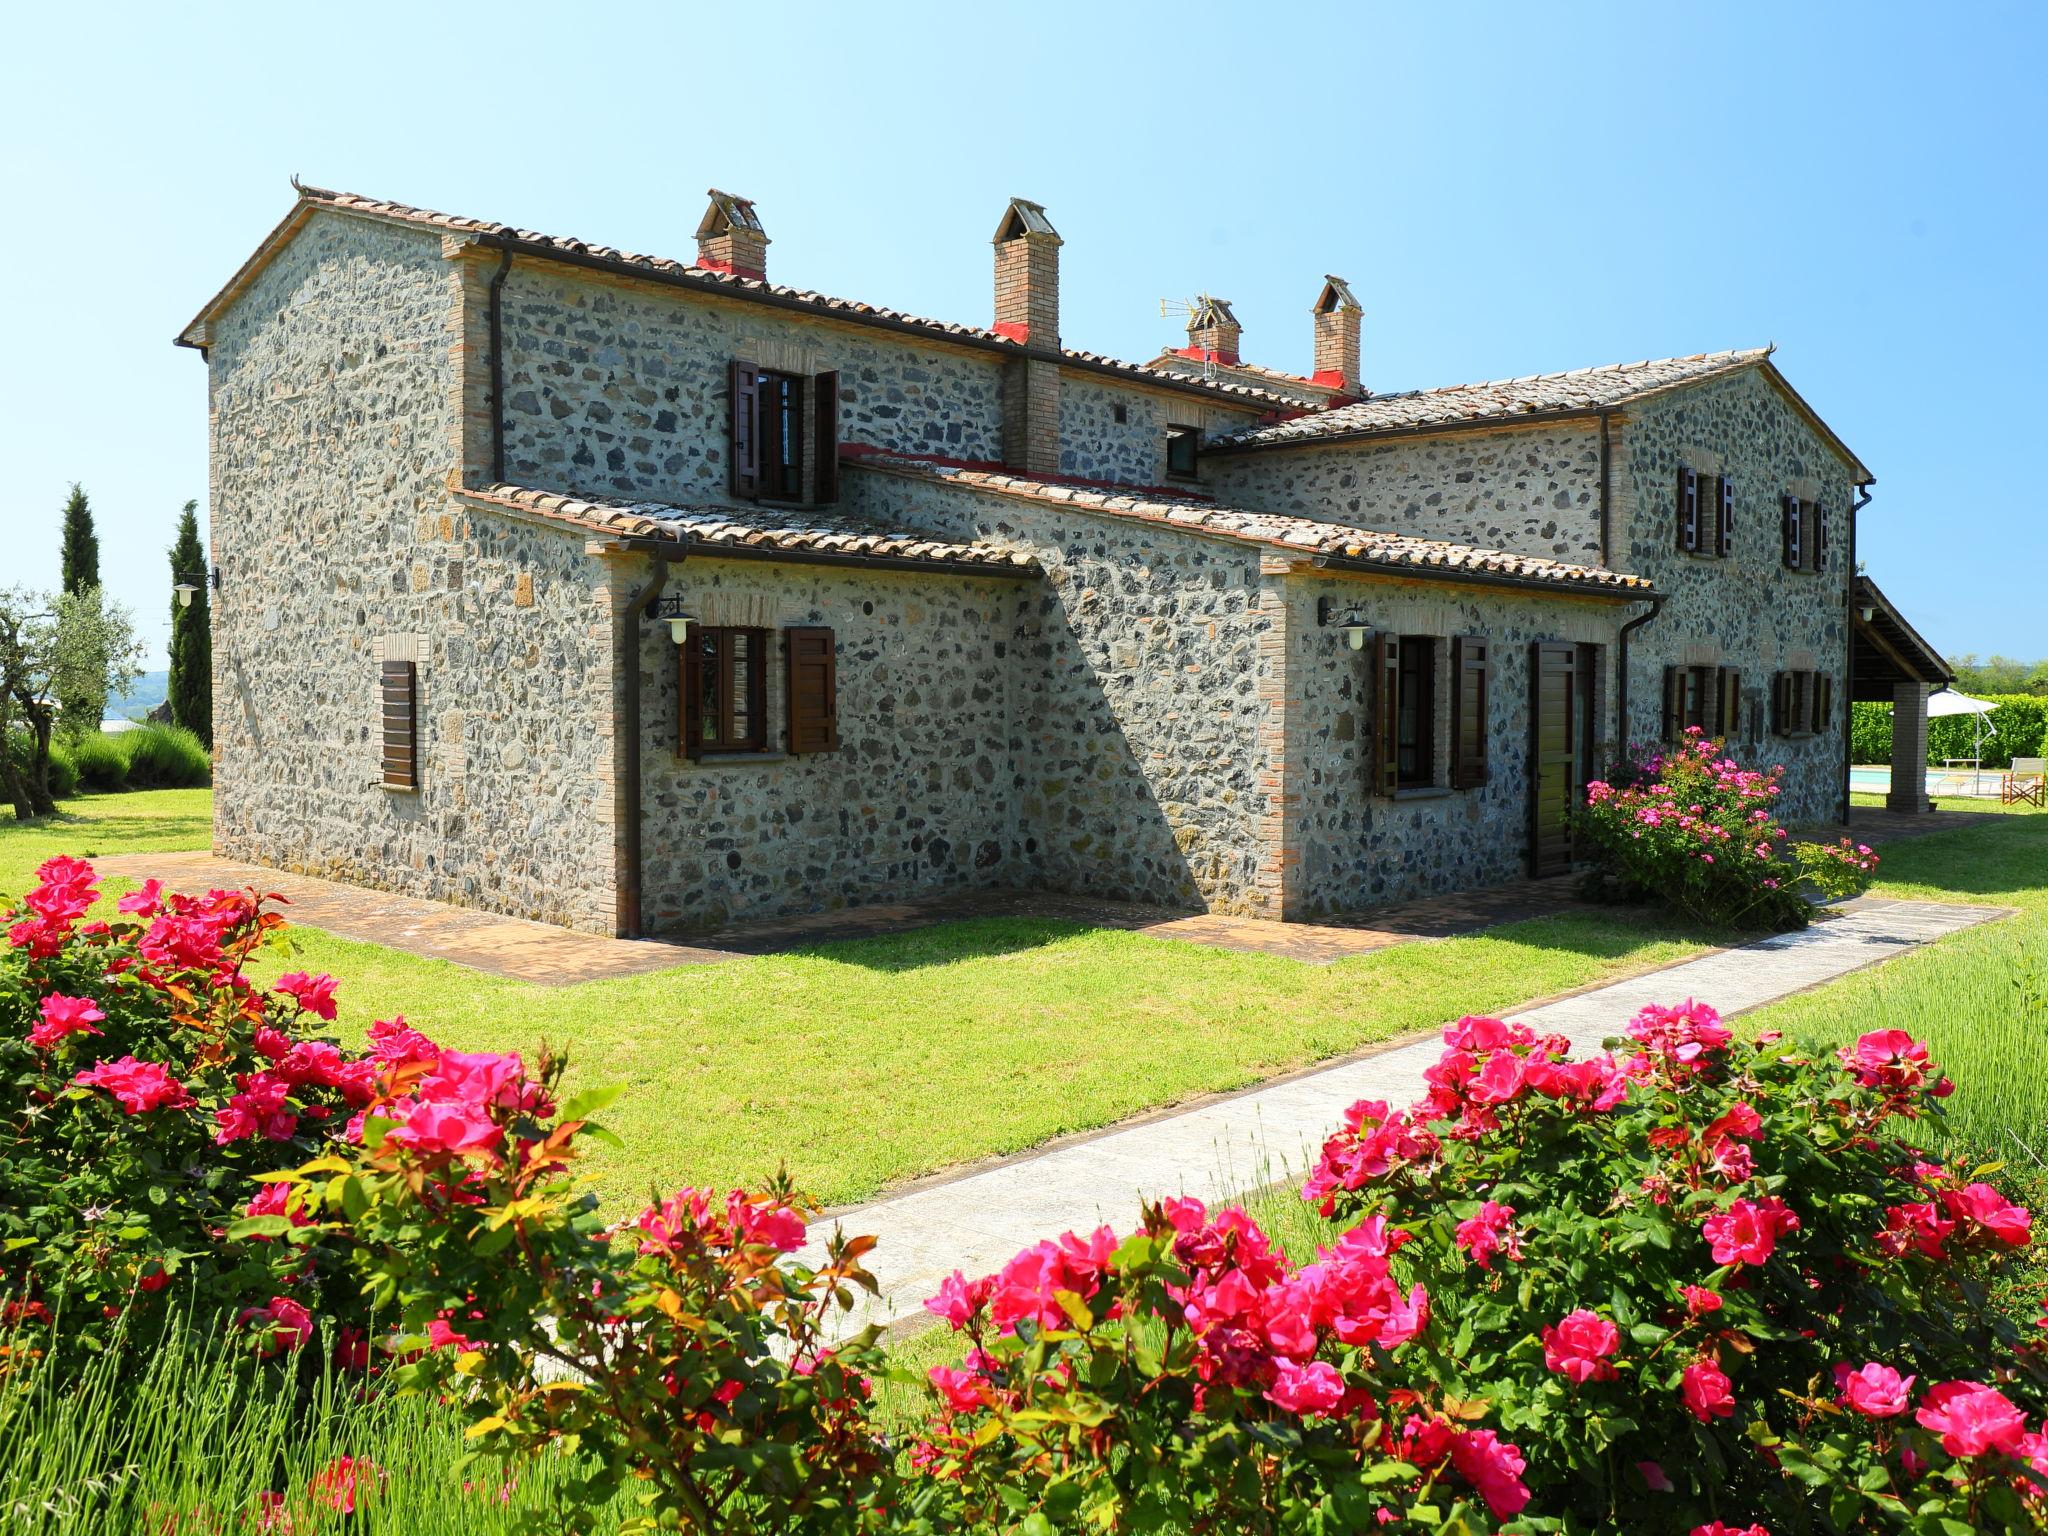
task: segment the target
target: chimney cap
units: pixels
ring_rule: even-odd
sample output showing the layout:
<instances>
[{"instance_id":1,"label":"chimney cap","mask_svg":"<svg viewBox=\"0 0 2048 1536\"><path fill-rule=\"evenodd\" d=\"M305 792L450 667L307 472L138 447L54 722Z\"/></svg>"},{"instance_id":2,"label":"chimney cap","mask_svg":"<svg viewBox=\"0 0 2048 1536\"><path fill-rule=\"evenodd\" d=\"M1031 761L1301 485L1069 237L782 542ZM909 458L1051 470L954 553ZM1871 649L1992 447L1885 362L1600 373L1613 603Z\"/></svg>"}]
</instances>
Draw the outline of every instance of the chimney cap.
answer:
<instances>
[{"instance_id":1,"label":"chimney cap","mask_svg":"<svg viewBox=\"0 0 2048 1536\"><path fill-rule=\"evenodd\" d=\"M706 191L711 201L696 231L698 239L722 235L737 229L765 234L752 200L712 188Z\"/></svg>"},{"instance_id":2,"label":"chimney cap","mask_svg":"<svg viewBox=\"0 0 2048 1536\"><path fill-rule=\"evenodd\" d=\"M1043 205L1028 199L1013 197L1009 202L992 240L995 245L1026 236L1048 236L1056 243L1064 243L1047 216Z\"/></svg>"},{"instance_id":3,"label":"chimney cap","mask_svg":"<svg viewBox=\"0 0 2048 1536\"><path fill-rule=\"evenodd\" d=\"M1357 310L1361 308L1344 279L1334 275L1326 274L1325 281L1312 307L1312 313L1327 313L1340 309Z\"/></svg>"},{"instance_id":4,"label":"chimney cap","mask_svg":"<svg viewBox=\"0 0 2048 1536\"><path fill-rule=\"evenodd\" d=\"M1190 313L1189 330L1213 326L1239 326L1238 321L1228 300L1212 296L1205 293L1198 296Z\"/></svg>"}]
</instances>

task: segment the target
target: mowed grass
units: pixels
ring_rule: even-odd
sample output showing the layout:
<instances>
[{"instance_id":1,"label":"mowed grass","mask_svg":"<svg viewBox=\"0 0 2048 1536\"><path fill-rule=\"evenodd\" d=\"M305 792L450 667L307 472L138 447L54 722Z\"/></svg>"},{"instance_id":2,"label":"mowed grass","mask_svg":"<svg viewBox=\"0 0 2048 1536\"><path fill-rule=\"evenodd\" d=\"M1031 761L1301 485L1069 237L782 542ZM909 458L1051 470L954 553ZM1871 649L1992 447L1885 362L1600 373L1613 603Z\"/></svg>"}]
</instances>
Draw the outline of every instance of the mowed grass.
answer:
<instances>
[{"instance_id":1,"label":"mowed grass","mask_svg":"<svg viewBox=\"0 0 2048 1536\"><path fill-rule=\"evenodd\" d=\"M1704 947L1661 919L1630 912L1583 912L1507 925L1480 936L1410 944L1324 966L1067 923L994 918L569 988L538 987L299 927L260 967L266 978L287 969L327 970L342 980L340 1034L358 1040L369 1021L398 1014L453 1048L567 1052L573 1085L622 1083L628 1091L605 1117L626 1143L596 1164L607 1204L640 1203L651 1188L758 1181L784 1162L815 1199L843 1205L920 1174L1029 1147L1204 1094L1226 1091L1441 1023L1671 963ZM0 822L0 889L24 889L36 862L53 854L205 846L205 791L82 800L71 820L28 828Z\"/></svg>"},{"instance_id":2,"label":"mowed grass","mask_svg":"<svg viewBox=\"0 0 2048 1536\"><path fill-rule=\"evenodd\" d=\"M1772 1005L1745 1017L1746 1028L1783 1030L1788 1036L1835 1042L1878 1028L1902 1028L1923 1039L1958 1085L1949 1103L1945 1138L1969 1149L2003 1156L2022 1168L2040 1168L2048 1154L2048 815L2030 811L1971 827L1887 845L1883 850L1877 894L1913 899L2001 905L2019 909L2014 917L1957 934L1879 966Z\"/></svg>"}]
</instances>

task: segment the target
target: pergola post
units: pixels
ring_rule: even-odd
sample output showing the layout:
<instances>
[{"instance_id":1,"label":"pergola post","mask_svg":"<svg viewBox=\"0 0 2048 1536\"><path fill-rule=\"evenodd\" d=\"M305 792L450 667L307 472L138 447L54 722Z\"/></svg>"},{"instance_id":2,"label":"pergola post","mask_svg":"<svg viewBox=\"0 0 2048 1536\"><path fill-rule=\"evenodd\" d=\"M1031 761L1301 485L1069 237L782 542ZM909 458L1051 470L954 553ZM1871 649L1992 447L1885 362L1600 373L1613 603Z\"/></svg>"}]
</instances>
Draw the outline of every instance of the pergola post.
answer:
<instances>
[{"instance_id":1,"label":"pergola post","mask_svg":"<svg viewBox=\"0 0 2048 1536\"><path fill-rule=\"evenodd\" d=\"M1927 703L1931 685L1921 682L1901 682L1894 684L1890 789L1886 801L1887 810L1918 815L1935 810L1927 791L1928 747L1928 722Z\"/></svg>"}]
</instances>

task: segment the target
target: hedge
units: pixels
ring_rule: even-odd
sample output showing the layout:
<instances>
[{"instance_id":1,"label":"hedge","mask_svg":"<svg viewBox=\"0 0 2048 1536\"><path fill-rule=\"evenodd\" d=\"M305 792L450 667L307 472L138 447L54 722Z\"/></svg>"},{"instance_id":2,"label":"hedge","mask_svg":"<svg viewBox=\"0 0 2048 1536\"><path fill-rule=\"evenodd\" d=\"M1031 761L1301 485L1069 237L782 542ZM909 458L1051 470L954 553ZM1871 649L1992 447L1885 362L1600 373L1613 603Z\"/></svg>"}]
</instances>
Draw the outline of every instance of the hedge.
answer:
<instances>
[{"instance_id":1,"label":"hedge","mask_svg":"<svg viewBox=\"0 0 2048 1536\"><path fill-rule=\"evenodd\" d=\"M2048 755L2043 742L2048 739L2048 698L2032 695L1984 695L1995 707L1988 719L1997 732L1985 739L1982 763L1987 768L2008 768L2014 756L2033 757ZM1865 764L1888 764L1892 749L1892 705L1872 702L1852 705L1851 745L1852 761ZM1973 754L1974 716L1948 716L1929 721L1929 763L1938 766L1944 758L1964 758Z\"/></svg>"}]
</instances>

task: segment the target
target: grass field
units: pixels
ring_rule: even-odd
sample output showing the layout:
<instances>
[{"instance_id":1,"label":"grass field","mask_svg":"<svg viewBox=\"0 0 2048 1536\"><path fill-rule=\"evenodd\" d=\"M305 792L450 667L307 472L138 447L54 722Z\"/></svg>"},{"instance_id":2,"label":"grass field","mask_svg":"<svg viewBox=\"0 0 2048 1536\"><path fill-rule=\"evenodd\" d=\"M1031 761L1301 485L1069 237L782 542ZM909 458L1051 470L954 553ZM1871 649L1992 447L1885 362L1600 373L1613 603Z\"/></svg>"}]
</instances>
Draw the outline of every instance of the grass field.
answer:
<instances>
[{"instance_id":1,"label":"grass field","mask_svg":"<svg viewBox=\"0 0 2048 1536\"><path fill-rule=\"evenodd\" d=\"M542 988L300 928L266 968L328 970L340 979L344 1035L396 1013L455 1048L566 1049L576 1082L628 1085L607 1119L627 1143L599 1166L608 1202L642 1201L651 1186L757 1181L784 1160L814 1197L835 1204L861 1199L891 1183L953 1164L1017 1150L1204 1093L1224 1091L1447 1020L1670 963L1700 947L1660 920L1626 913L1584 913L1508 925L1481 936L1402 946L1323 967L1066 923L991 918L773 956L564 988ZM22 889L36 861L54 854L204 845L204 791L88 798L65 824L22 828L0 821L0 889Z\"/></svg>"}]
</instances>

